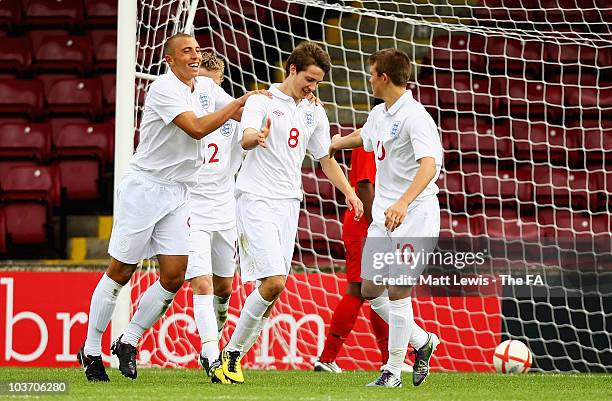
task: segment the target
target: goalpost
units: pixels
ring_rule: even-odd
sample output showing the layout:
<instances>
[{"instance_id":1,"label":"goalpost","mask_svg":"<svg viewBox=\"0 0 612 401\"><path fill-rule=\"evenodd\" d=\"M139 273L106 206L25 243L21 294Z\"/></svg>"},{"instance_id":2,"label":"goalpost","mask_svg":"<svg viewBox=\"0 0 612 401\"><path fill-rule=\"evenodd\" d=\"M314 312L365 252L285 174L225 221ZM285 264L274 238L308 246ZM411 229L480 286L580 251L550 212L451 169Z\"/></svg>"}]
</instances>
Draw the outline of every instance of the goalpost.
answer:
<instances>
[{"instance_id":1,"label":"goalpost","mask_svg":"<svg viewBox=\"0 0 612 401\"><path fill-rule=\"evenodd\" d=\"M369 90L367 56L380 48L396 47L406 52L416 65L410 87L415 97L423 103L440 127L446 162L439 182L442 213L441 245L457 250L467 245L490 252L486 265L464 269L470 273L487 277L541 275L549 285L542 287L516 284L447 296L428 294L414 298L415 318L424 328L441 334L443 345L432 361L435 369L491 371L494 347L507 337L525 342L534 354L534 369L549 371L612 371L610 281L612 266L610 231L612 123L609 116L612 111L612 4L597 0L556 0L536 2L509 0L322 1L250 0L119 0L119 11L115 180L119 179L131 152L147 85L165 70L161 52L164 39L178 32L193 32L201 47L217 51L226 59L226 89L233 97L283 79L283 62L297 43L307 39L320 43L332 58L332 69L318 90L332 125L332 133L348 133L363 124L374 101ZM322 348L326 325L343 290L344 251L340 237L344 201L321 174L316 162L307 156L303 166L304 193L293 266L287 287L257 345L244 361L247 367L308 369ZM156 366L195 366L199 343L191 315L191 291L182 289L165 318L144 336L138 363ZM362 314L337 361L343 368L378 369L378 352L366 318ZM123 315L113 318L113 336L131 314L141 293L155 280L152 265L135 275ZM248 289L238 286L232 298L229 327L233 325ZM350 152L343 152L339 160L348 171Z\"/></svg>"}]
</instances>

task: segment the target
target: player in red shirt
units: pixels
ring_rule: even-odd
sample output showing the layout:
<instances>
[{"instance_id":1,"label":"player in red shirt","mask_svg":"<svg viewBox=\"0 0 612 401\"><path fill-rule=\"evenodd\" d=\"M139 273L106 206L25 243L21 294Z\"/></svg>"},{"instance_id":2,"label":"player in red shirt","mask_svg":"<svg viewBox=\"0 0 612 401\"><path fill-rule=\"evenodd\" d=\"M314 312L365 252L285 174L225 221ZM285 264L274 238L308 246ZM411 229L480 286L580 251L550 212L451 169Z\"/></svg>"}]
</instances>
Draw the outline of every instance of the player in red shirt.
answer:
<instances>
[{"instance_id":1,"label":"player in red shirt","mask_svg":"<svg viewBox=\"0 0 612 401\"><path fill-rule=\"evenodd\" d=\"M374 194L374 185L376 173L376 169L373 152L365 152L363 147L352 149L351 164L351 169L349 173L349 181L364 205L363 219L355 220L353 211L347 210L344 216L343 225L343 239L346 251L346 273L347 285L346 292L334 311L330 325L323 352L314 365L314 370L339 373L343 371L335 362L336 357L354 326L364 300L361 296L361 258L363 242L367 235L367 231L372 219L371 211ZM386 363L388 356L388 325L379 315L370 309L370 318L378 346L380 350L382 363Z\"/></svg>"}]
</instances>

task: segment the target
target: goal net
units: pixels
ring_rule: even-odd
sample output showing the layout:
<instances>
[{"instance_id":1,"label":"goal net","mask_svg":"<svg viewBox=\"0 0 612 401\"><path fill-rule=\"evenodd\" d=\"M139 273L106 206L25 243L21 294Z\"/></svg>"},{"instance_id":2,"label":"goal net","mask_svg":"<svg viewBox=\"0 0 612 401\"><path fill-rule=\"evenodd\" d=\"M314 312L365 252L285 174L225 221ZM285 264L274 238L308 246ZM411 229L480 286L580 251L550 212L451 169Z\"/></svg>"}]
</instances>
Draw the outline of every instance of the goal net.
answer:
<instances>
[{"instance_id":1,"label":"goal net","mask_svg":"<svg viewBox=\"0 0 612 401\"><path fill-rule=\"evenodd\" d=\"M439 249L486 251L486 263L466 265L461 276L497 278L496 285L460 288L454 293L441 293L431 288L417 288L413 301L415 318L426 330L438 333L443 342L431 365L438 370L491 371L494 347L507 338L523 341L534 353L533 369L549 371L612 371L612 310L610 217L612 148L612 4L604 0L474 0L353 1L207 0L194 3L187 0L138 1L135 121L141 116L144 94L151 78L166 71L162 59L162 41L176 32L193 31L201 47L213 49L226 59L225 88L233 96L283 80L283 62L299 42L310 39L321 44L331 56L333 67L317 91L330 119L332 133L348 133L363 124L374 101L368 86L368 55L381 48L395 47L405 51L416 64L410 88L439 125L444 149L444 168L439 181L442 225ZM316 161L307 156L302 169L304 192L291 276L262 337L245 359L245 366L269 369L308 368L321 350L331 315L344 290L344 251L341 237L344 200L323 175ZM185 285L166 316L143 337L140 363L158 366L196 366L199 341L192 318L191 293ZM362 313L336 362L345 369L377 369L381 362L366 313ZM155 279L155 270L149 266L132 279L132 313L141 294ZM249 288L237 281L231 304L231 317L222 342L227 341ZM350 151L337 158L347 172L350 165ZM526 281L528 277L541 277L545 285Z\"/></svg>"}]
</instances>

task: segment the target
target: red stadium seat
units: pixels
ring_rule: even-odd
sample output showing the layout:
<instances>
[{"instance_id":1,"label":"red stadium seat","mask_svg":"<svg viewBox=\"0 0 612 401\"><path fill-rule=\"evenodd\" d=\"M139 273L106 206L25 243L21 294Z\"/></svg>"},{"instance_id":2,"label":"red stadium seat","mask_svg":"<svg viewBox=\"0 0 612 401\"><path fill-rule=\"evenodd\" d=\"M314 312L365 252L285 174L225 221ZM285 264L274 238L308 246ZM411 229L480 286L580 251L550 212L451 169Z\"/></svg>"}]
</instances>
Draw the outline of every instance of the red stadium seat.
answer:
<instances>
[{"instance_id":1,"label":"red stadium seat","mask_svg":"<svg viewBox=\"0 0 612 401\"><path fill-rule=\"evenodd\" d=\"M509 120L507 123L514 140L514 150L515 158L520 161L535 162L547 162L553 164L576 165L580 164L582 157L580 150L581 147L579 137L576 132L571 130L565 131L562 127L541 123L529 123L525 121L517 120Z\"/></svg>"},{"instance_id":2,"label":"red stadium seat","mask_svg":"<svg viewBox=\"0 0 612 401\"><path fill-rule=\"evenodd\" d=\"M342 237L341 226L335 215L331 216L322 216L318 214L313 214L302 211L300 214L298 224L298 231L297 235L300 246L307 249L314 249L316 253L326 255L331 255L339 258L344 253L344 249L342 241Z\"/></svg>"},{"instance_id":3,"label":"red stadium seat","mask_svg":"<svg viewBox=\"0 0 612 401\"><path fill-rule=\"evenodd\" d=\"M467 174L465 178L465 188L471 203L496 205L516 207L517 203L531 203L533 199L533 191L531 183L520 180L516 175L513 170L499 168L494 165L484 164L480 166L478 175L472 174ZM469 195L478 195L473 197Z\"/></svg>"},{"instance_id":4,"label":"red stadium seat","mask_svg":"<svg viewBox=\"0 0 612 401\"><path fill-rule=\"evenodd\" d=\"M6 219L5 215L4 208L0 207L0 254L6 253L7 249L6 227Z\"/></svg>"},{"instance_id":5,"label":"red stadium seat","mask_svg":"<svg viewBox=\"0 0 612 401\"><path fill-rule=\"evenodd\" d=\"M94 118L102 114L102 85L100 80L96 78L83 79L79 78L68 78L55 82L47 92L48 113L69 114L85 114Z\"/></svg>"},{"instance_id":6,"label":"red stadium seat","mask_svg":"<svg viewBox=\"0 0 612 401\"><path fill-rule=\"evenodd\" d=\"M555 84L510 77L510 78L500 80L499 93L504 100L501 115L515 117L528 117L533 121L544 121L546 116L552 119L559 119L563 112L563 105L562 86Z\"/></svg>"},{"instance_id":7,"label":"red stadium seat","mask_svg":"<svg viewBox=\"0 0 612 401\"><path fill-rule=\"evenodd\" d=\"M510 38L502 36L491 36L486 38L486 46L485 50L481 50L486 56L487 69L490 74L507 76L508 75L542 77L544 50L542 41L538 40L527 41Z\"/></svg>"},{"instance_id":8,"label":"red stadium seat","mask_svg":"<svg viewBox=\"0 0 612 401\"><path fill-rule=\"evenodd\" d=\"M455 112L458 111L484 113L497 116L499 108L499 98L491 96L498 91L496 88L497 80L492 80L483 76L458 73L445 74L439 73L434 76L434 85L438 90L438 99L440 107L445 111Z\"/></svg>"},{"instance_id":9,"label":"red stadium seat","mask_svg":"<svg viewBox=\"0 0 612 401\"><path fill-rule=\"evenodd\" d=\"M105 115L106 114L114 115L115 111L116 97L116 78L114 74L103 74L99 76L102 82ZM144 97L144 91L140 91Z\"/></svg>"},{"instance_id":10,"label":"red stadium seat","mask_svg":"<svg viewBox=\"0 0 612 401\"><path fill-rule=\"evenodd\" d=\"M606 68L612 64L612 48L602 43L600 47L582 45L578 45L574 43L546 43L546 60L550 61L556 67L560 65L564 71L574 71L588 67ZM554 72L559 74L559 71Z\"/></svg>"},{"instance_id":11,"label":"red stadium seat","mask_svg":"<svg viewBox=\"0 0 612 401\"><path fill-rule=\"evenodd\" d=\"M82 24L84 17L84 13L82 0L29 0L25 6L26 22L27 26L34 26L38 27L49 26L66 26L71 27Z\"/></svg>"},{"instance_id":12,"label":"red stadium seat","mask_svg":"<svg viewBox=\"0 0 612 401\"><path fill-rule=\"evenodd\" d=\"M244 1L236 0L227 0L223 2L212 0L205 0L205 5L208 10L217 17L219 21L227 22L232 21L234 26L242 24L244 26L257 23L262 24L266 24L268 19L268 11L266 7L259 2Z\"/></svg>"},{"instance_id":13,"label":"red stadium seat","mask_svg":"<svg viewBox=\"0 0 612 401\"><path fill-rule=\"evenodd\" d=\"M597 118L601 116L609 116L612 111L612 82L602 83L599 88L591 87L582 87L568 86L565 88L567 111L568 115L580 115L586 118L592 117Z\"/></svg>"},{"instance_id":14,"label":"red stadium seat","mask_svg":"<svg viewBox=\"0 0 612 401\"><path fill-rule=\"evenodd\" d=\"M335 195L335 188L320 168L314 170L307 168L302 168L302 182L304 195L304 199L307 205L318 207L322 207L330 211L335 210L335 202L338 201Z\"/></svg>"},{"instance_id":15,"label":"red stadium seat","mask_svg":"<svg viewBox=\"0 0 612 401\"><path fill-rule=\"evenodd\" d=\"M584 159L589 163L594 165L597 164L600 166L602 161L608 165L612 164L612 123L605 119L603 120L594 120L572 121L568 123L568 132L573 132L579 140L577 145L582 147L585 153Z\"/></svg>"},{"instance_id":16,"label":"red stadium seat","mask_svg":"<svg viewBox=\"0 0 612 401\"><path fill-rule=\"evenodd\" d=\"M38 163L34 161L24 160L2 160L0 163L0 187L2 186L2 182L8 175L8 171L15 167L24 166L38 166Z\"/></svg>"},{"instance_id":17,"label":"red stadium seat","mask_svg":"<svg viewBox=\"0 0 612 401\"><path fill-rule=\"evenodd\" d=\"M412 82L408 84L408 89L410 89L414 98L420 102L426 109L431 116L437 121L439 117L438 114L438 101L437 97L436 90L433 85L433 78L430 76L420 80L418 84Z\"/></svg>"},{"instance_id":18,"label":"red stadium seat","mask_svg":"<svg viewBox=\"0 0 612 401\"><path fill-rule=\"evenodd\" d=\"M41 43L48 37L53 36L64 36L69 35L69 31L65 29L38 29L27 32L27 36L31 42L32 48L36 49L36 48L40 47Z\"/></svg>"},{"instance_id":19,"label":"red stadium seat","mask_svg":"<svg viewBox=\"0 0 612 401\"><path fill-rule=\"evenodd\" d=\"M438 199L442 205L448 205L452 210L459 211L467 210L466 204L464 186L464 179L463 174L459 171L442 171L436 183L440 191L438 195Z\"/></svg>"},{"instance_id":20,"label":"red stadium seat","mask_svg":"<svg viewBox=\"0 0 612 401\"><path fill-rule=\"evenodd\" d=\"M601 191L602 179L601 174L595 172L577 171L570 171L564 168L551 167L547 166L535 166L529 171L521 171L521 177L524 181L533 182L534 186L536 201L539 205L544 206L552 205L570 207L575 211L586 210L598 210L599 206L598 192Z\"/></svg>"},{"instance_id":21,"label":"red stadium seat","mask_svg":"<svg viewBox=\"0 0 612 401\"><path fill-rule=\"evenodd\" d=\"M58 164L60 171L62 186L66 188L66 198L71 201L86 200L95 200L100 198L100 166L98 160L70 159L58 160Z\"/></svg>"},{"instance_id":22,"label":"red stadium seat","mask_svg":"<svg viewBox=\"0 0 612 401\"><path fill-rule=\"evenodd\" d=\"M500 210L487 210L485 214L481 219L483 234L492 239L519 240L527 241L531 242L539 240L543 234L534 218L530 216L519 216L515 209L502 209Z\"/></svg>"},{"instance_id":23,"label":"red stadium seat","mask_svg":"<svg viewBox=\"0 0 612 401\"><path fill-rule=\"evenodd\" d=\"M85 123L75 122L65 124L55 135L55 140L56 156L59 158L66 158L75 157L92 159L92 157L103 163L112 162L113 158L114 124L110 123Z\"/></svg>"},{"instance_id":24,"label":"red stadium seat","mask_svg":"<svg viewBox=\"0 0 612 401\"><path fill-rule=\"evenodd\" d=\"M39 244L48 242L48 236L49 212L47 206L44 204L32 202L21 202L17 203L9 203L4 206L6 220L7 232L10 236L12 244Z\"/></svg>"},{"instance_id":25,"label":"red stadium seat","mask_svg":"<svg viewBox=\"0 0 612 401\"><path fill-rule=\"evenodd\" d=\"M547 236L552 237L567 237L572 238L579 237L583 237L587 238L597 236L610 235L612 229L610 215L605 213L598 213L594 214L586 213L576 213L566 209L560 209L546 208L538 213L538 220L544 227Z\"/></svg>"},{"instance_id":26,"label":"red stadium seat","mask_svg":"<svg viewBox=\"0 0 612 401\"><path fill-rule=\"evenodd\" d=\"M91 70L93 64L92 45L87 37L81 37L70 35L53 35L43 38L39 45L34 47L34 68L39 71L43 71L47 72L51 71L84 73Z\"/></svg>"},{"instance_id":27,"label":"red stadium seat","mask_svg":"<svg viewBox=\"0 0 612 401\"><path fill-rule=\"evenodd\" d=\"M469 117L452 117L448 116L443 118L440 123L444 148L449 162L458 161L460 158L465 161L473 159L481 159L483 156L488 157L493 157L497 160L503 159L511 157L511 144L506 132L502 129L494 129L491 123L488 119L473 116Z\"/></svg>"},{"instance_id":28,"label":"red stadium seat","mask_svg":"<svg viewBox=\"0 0 612 401\"><path fill-rule=\"evenodd\" d=\"M511 21L522 22L527 21L537 16L533 14L533 10L528 10L523 4L522 0L481 0L474 10L474 17L479 20L491 20L495 22L500 21Z\"/></svg>"},{"instance_id":29,"label":"red stadium seat","mask_svg":"<svg viewBox=\"0 0 612 401\"><path fill-rule=\"evenodd\" d=\"M214 33L212 37L212 44L216 51L225 57L231 64L236 65L240 68L249 71L253 69L253 65L252 48L250 38L254 36L254 32L250 29L246 28L242 30L231 29L227 28Z\"/></svg>"},{"instance_id":30,"label":"red stadium seat","mask_svg":"<svg viewBox=\"0 0 612 401\"><path fill-rule=\"evenodd\" d=\"M6 27L10 29L14 27L22 25L23 14L22 5L23 0L2 0L0 8L0 27Z\"/></svg>"},{"instance_id":31,"label":"red stadium seat","mask_svg":"<svg viewBox=\"0 0 612 401\"><path fill-rule=\"evenodd\" d=\"M2 190L2 200L6 202L8 200L22 200L42 202L51 206L56 207L60 206L61 200L61 184L59 172L56 166L34 166L22 165L13 167L7 171L0 181L0 186Z\"/></svg>"},{"instance_id":32,"label":"red stadium seat","mask_svg":"<svg viewBox=\"0 0 612 401\"><path fill-rule=\"evenodd\" d=\"M23 74L28 72L31 66L32 60L32 47L28 37L19 37L17 38L3 38L0 41L0 71L13 72L19 74Z\"/></svg>"},{"instance_id":33,"label":"red stadium seat","mask_svg":"<svg viewBox=\"0 0 612 401\"><path fill-rule=\"evenodd\" d=\"M5 158L18 158L35 159L42 162L48 159L51 151L51 126L47 123L4 122L0 120L0 157Z\"/></svg>"},{"instance_id":34,"label":"red stadium seat","mask_svg":"<svg viewBox=\"0 0 612 401\"><path fill-rule=\"evenodd\" d=\"M117 25L118 5L118 0L85 0L86 22L88 26L105 26L112 27Z\"/></svg>"},{"instance_id":35,"label":"red stadium seat","mask_svg":"<svg viewBox=\"0 0 612 401\"><path fill-rule=\"evenodd\" d=\"M540 0L540 6L543 10L542 15L544 19L541 20L555 24L562 23L572 23L572 28L577 28L581 25L585 25L585 22L597 22L602 20L599 16L598 7L595 0Z\"/></svg>"},{"instance_id":36,"label":"red stadium seat","mask_svg":"<svg viewBox=\"0 0 612 401\"><path fill-rule=\"evenodd\" d=\"M441 214L440 238L449 238L458 236L462 237L467 236L478 236L482 234L482 229L478 220L478 219L469 216L464 213L450 213L445 210L441 210Z\"/></svg>"},{"instance_id":37,"label":"red stadium seat","mask_svg":"<svg viewBox=\"0 0 612 401\"><path fill-rule=\"evenodd\" d=\"M94 51L95 61L95 69L98 71L115 71L116 67L117 51L117 36L115 30L93 30L89 32Z\"/></svg>"},{"instance_id":38,"label":"red stadium seat","mask_svg":"<svg viewBox=\"0 0 612 401\"><path fill-rule=\"evenodd\" d=\"M0 80L0 114L13 114L26 115L34 119L41 117L44 111L44 93L42 83L38 80L5 80Z\"/></svg>"},{"instance_id":39,"label":"red stadium seat","mask_svg":"<svg viewBox=\"0 0 612 401\"><path fill-rule=\"evenodd\" d=\"M484 71L483 55L485 44L485 37L480 35L472 34L473 35L459 34L436 36L432 42L432 49L428 59L423 64L425 65L430 64L436 68L449 68L457 72L460 70L475 71Z\"/></svg>"}]
</instances>

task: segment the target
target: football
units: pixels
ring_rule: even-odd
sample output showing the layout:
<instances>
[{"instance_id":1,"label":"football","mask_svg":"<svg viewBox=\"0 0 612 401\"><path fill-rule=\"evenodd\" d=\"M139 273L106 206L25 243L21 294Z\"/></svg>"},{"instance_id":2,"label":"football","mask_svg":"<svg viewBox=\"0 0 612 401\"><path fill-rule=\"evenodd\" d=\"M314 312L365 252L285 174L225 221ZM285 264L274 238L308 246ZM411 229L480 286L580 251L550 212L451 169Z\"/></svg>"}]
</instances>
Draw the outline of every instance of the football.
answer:
<instances>
[{"instance_id":1,"label":"football","mask_svg":"<svg viewBox=\"0 0 612 401\"><path fill-rule=\"evenodd\" d=\"M524 373L528 371L532 362L532 354L528 347L523 342L515 340L506 340L497 346L494 352L493 363L497 372L506 374L519 373Z\"/></svg>"}]
</instances>

